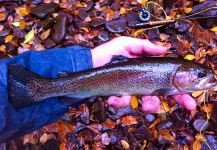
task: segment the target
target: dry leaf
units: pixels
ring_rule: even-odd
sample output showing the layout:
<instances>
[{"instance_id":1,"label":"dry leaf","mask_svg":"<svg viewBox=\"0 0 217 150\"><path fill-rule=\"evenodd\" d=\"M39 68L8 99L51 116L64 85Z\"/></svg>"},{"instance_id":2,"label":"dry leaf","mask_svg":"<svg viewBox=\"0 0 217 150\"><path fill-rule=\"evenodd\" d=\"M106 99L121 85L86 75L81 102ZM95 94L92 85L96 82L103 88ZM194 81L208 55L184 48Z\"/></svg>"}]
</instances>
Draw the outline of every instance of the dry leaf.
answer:
<instances>
[{"instance_id":1,"label":"dry leaf","mask_svg":"<svg viewBox=\"0 0 217 150\"><path fill-rule=\"evenodd\" d=\"M20 26L20 22L15 22L11 23L13 26L19 27Z\"/></svg>"},{"instance_id":2,"label":"dry leaf","mask_svg":"<svg viewBox=\"0 0 217 150\"><path fill-rule=\"evenodd\" d=\"M122 8L121 6L119 14L125 14L126 10L123 6Z\"/></svg>"},{"instance_id":3,"label":"dry leaf","mask_svg":"<svg viewBox=\"0 0 217 150\"><path fill-rule=\"evenodd\" d=\"M136 96L132 96L131 103L131 107L135 109L136 108L138 107L138 100Z\"/></svg>"},{"instance_id":4,"label":"dry leaf","mask_svg":"<svg viewBox=\"0 0 217 150\"><path fill-rule=\"evenodd\" d=\"M108 133L103 133L101 136L101 138L102 144L107 145L109 145L111 141L111 139L108 135Z\"/></svg>"},{"instance_id":5,"label":"dry leaf","mask_svg":"<svg viewBox=\"0 0 217 150\"><path fill-rule=\"evenodd\" d=\"M4 26L2 25L0 25L0 30L1 32L4 28Z\"/></svg>"},{"instance_id":6,"label":"dry leaf","mask_svg":"<svg viewBox=\"0 0 217 150\"><path fill-rule=\"evenodd\" d=\"M88 27L82 27L79 29L86 31L84 32L89 32L89 31Z\"/></svg>"},{"instance_id":7,"label":"dry leaf","mask_svg":"<svg viewBox=\"0 0 217 150\"><path fill-rule=\"evenodd\" d=\"M41 39L43 40L47 39L50 34L51 29L49 29L47 30L41 34Z\"/></svg>"},{"instance_id":8,"label":"dry leaf","mask_svg":"<svg viewBox=\"0 0 217 150\"><path fill-rule=\"evenodd\" d=\"M5 13L0 13L0 20L4 20L5 19L6 15Z\"/></svg>"},{"instance_id":9,"label":"dry leaf","mask_svg":"<svg viewBox=\"0 0 217 150\"><path fill-rule=\"evenodd\" d=\"M162 105L167 113L168 112L171 110L169 105L165 102L162 102Z\"/></svg>"},{"instance_id":10,"label":"dry leaf","mask_svg":"<svg viewBox=\"0 0 217 150\"><path fill-rule=\"evenodd\" d=\"M165 139L169 141L175 141L174 137L168 133L167 132L164 136Z\"/></svg>"},{"instance_id":11,"label":"dry leaf","mask_svg":"<svg viewBox=\"0 0 217 150\"><path fill-rule=\"evenodd\" d=\"M195 98L199 96L205 92L204 90L202 91L196 91L191 93L194 98L195 96Z\"/></svg>"},{"instance_id":12,"label":"dry leaf","mask_svg":"<svg viewBox=\"0 0 217 150\"><path fill-rule=\"evenodd\" d=\"M4 53L6 53L6 46L5 45L1 45L0 47L0 51Z\"/></svg>"},{"instance_id":13,"label":"dry leaf","mask_svg":"<svg viewBox=\"0 0 217 150\"><path fill-rule=\"evenodd\" d=\"M26 34L24 44L30 42L34 37L34 30L30 30L32 31L29 31L27 35Z\"/></svg>"}]
</instances>

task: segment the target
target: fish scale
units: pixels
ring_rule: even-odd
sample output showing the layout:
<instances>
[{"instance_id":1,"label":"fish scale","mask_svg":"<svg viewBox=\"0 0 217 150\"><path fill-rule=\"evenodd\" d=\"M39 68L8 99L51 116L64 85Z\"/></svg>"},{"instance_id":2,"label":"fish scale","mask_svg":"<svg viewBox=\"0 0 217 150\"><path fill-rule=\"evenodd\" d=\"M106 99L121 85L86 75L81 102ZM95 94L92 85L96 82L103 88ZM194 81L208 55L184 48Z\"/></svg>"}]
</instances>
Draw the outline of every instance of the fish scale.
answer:
<instances>
[{"instance_id":1,"label":"fish scale","mask_svg":"<svg viewBox=\"0 0 217 150\"><path fill-rule=\"evenodd\" d=\"M42 77L19 65L14 64L8 65L8 74L9 78L8 82L9 100L15 108L19 108L34 104L48 98L66 96L71 97L71 101L78 99L77 101L91 97L117 95L119 96L124 95L166 95L181 94L199 90L206 90L216 85L215 80L215 72L210 68L198 63L178 58L152 57L146 57L144 58L127 58L119 60L120 61L115 60L104 66L74 73L67 73L63 76L49 79ZM68 102L70 103L70 98Z\"/></svg>"}]
</instances>

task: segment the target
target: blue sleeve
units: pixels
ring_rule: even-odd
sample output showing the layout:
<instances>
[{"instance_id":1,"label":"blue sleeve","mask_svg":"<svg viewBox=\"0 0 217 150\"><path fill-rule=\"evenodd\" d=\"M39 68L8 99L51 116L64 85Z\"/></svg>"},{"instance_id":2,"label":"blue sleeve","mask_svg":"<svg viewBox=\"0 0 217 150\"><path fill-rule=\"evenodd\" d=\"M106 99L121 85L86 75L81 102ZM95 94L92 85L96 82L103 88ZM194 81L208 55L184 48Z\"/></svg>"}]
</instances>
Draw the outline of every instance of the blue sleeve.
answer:
<instances>
[{"instance_id":1,"label":"blue sleeve","mask_svg":"<svg viewBox=\"0 0 217 150\"><path fill-rule=\"evenodd\" d=\"M56 121L65 114L69 107L60 103L57 98L51 98L37 104L30 106L17 110L14 109L7 99L8 95L7 90L7 64L19 64L45 77L56 77L58 72L61 71L75 72L87 69L92 68L92 62L91 53L89 49L77 46L73 46L73 47L52 49L48 50L40 51L29 51L21 54L13 58L0 60L0 115L1 113L0 122L0 143L19 137L32 132L37 129L45 125L52 123Z\"/></svg>"}]
</instances>

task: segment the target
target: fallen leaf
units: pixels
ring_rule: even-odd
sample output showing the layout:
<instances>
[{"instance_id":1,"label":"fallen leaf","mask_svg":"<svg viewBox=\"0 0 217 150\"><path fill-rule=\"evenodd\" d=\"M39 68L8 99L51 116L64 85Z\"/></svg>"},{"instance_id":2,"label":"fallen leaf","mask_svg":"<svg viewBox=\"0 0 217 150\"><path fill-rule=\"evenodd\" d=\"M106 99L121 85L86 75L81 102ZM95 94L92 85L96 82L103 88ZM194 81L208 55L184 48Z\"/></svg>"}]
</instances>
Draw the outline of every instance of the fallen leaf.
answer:
<instances>
[{"instance_id":1,"label":"fallen leaf","mask_svg":"<svg viewBox=\"0 0 217 150\"><path fill-rule=\"evenodd\" d=\"M27 35L26 34L24 44L30 42L34 37L34 30L30 30L32 31L29 31Z\"/></svg>"},{"instance_id":2,"label":"fallen leaf","mask_svg":"<svg viewBox=\"0 0 217 150\"><path fill-rule=\"evenodd\" d=\"M164 136L165 139L169 141L175 141L174 137L168 133L167 132Z\"/></svg>"},{"instance_id":3,"label":"fallen leaf","mask_svg":"<svg viewBox=\"0 0 217 150\"><path fill-rule=\"evenodd\" d=\"M193 143L193 150L201 150L201 145L199 141L198 140L194 140L196 141Z\"/></svg>"},{"instance_id":4,"label":"fallen leaf","mask_svg":"<svg viewBox=\"0 0 217 150\"><path fill-rule=\"evenodd\" d=\"M22 19L20 19L20 25L19 26L21 30L24 30L26 25L24 20Z\"/></svg>"},{"instance_id":5,"label":"fallen leaf","mask_svg":"<svg viewBox=\"0 0 217 150\"><path fill-rule=\"evenodd\" d=\"M217 26L215 26L209 30L212 30L210 31L217 32Z\"/></svg>"},{"instance_id":6,"label":"fallen leaf","mask_svg":"<svg viewBox=\"0 0 217 150\"><path fill-rule=\"evenodd\" d=\"M128 150L129 148L129 143L128 145L127 141L123 140L121 140L121 144L125 150Z\"/></svg>"},{"instance_id":7,"label":"fallen leaf","mask_svg":"<svg viewBox=\"0 0 217 150\"><path fill-rule=\"evenodd\" d=\"M20 22L16 22L18 21L11 23L13 25L17 27L21 26L20 25Z\"/></svg>"},{"instance_id":8,"label":"fallen leaf","mask_svg":"<svg viewBox=\"0 0 217 150\"><path fill-rule=\"evenodd\" d=\"M26 8L22 7L16 7L15 9L17 13L18 14L22 16L26 16L29 15L28 10L27 12Z\"/></svg>"},{"instance_id":9,"label":"fallen leaf","mask_svg":"<svg viewBox=\"0 0 217 150\"><path fill-rule=\"evenodd\" d=\"M121 119L121 123L124 125L127 125L138 124L138 122L135 117L134 117L130 115L129 115L127 116L126 116Z\"/></svg>"},{"instance_id":10,"label":"fallen leaf","mask_svg":"<svg viewBox=\"0 0 217 150\"><path fill-rule=\"evenodd\" d=\"M194 60L195 58L195 56L191 54L189 54L185 56L184 59L190 60Z\"/></svg>"},{"instance_id":11,"label":"fallen leaf","mask_svg":"<svg viewBox=\"0 0 217 150\"><path fill-rule=\"evenodd\" d=\"M131 103L131 107L134 109L138 107L138 100L136 96L132 96Z\"/></svg>"},{"instance_id":12,"label":"fallen leaf","mask_svg":"<svg viewBox=\"0 0 217 150\"><path fill-rule=\"evenodd\" d=\"M107 145L109 145L111 141L111 139L108 135L108 133L103 133L101 136L101 138L102 144Z\"/></svg>"},{"instance_id":13,"label":"fallen leaf","mask_svg":"<svg viewBox=\"0 0 217 150\"><path fill-rule=\"evenodd\" d=\"M184 11L186 13L190 13L192 10L192 8L185 8Z\"/></svg>"},{"instance_id":14,"label":"fallen leaf","mask_svg":"<svg viewBox=\"0 0 217 150\"><path fill-rule=\"evenodd\" d=\"M102 128L103 127L99 124L92 124L85 127L89 129L92 131L98 134L101 130Z\"/></svg>"},{"instance_id":15,"label":"fallen leaf","mask_svg":"<svg viewBox=\"0 0 217 150\"><path fill-rule=\"evenodd\" d=\"M0 25L0 30L1 32L4 28L4 26L2 25Z\"/></svg>"},{"instance_id":16,"label":"fallen leaf","mask_svg":"<svg viewBox=\"0 0 217 150\"><path fill-rule=\"evenodd\" d=\"M162 101L162 105L166 112L169 112L171 110L169 105L167 104L169 103L163 102Z\"/></svg>"},{"instance_id":17,"label":"fallen leaf","mask_svg":"<svg viewBox=\"0 0 217 150\"><path fill-rule=\"evenodd\" d=\"M86 27L82 27L79 29L86 31L84 32L89 32L89 29Z\"/></svg>"},{"instance_id":18,"label":"fallen leaf","mask_svg":"<svg viewBox=\"0 0 217 150\"><path fill-rule=\"evenodd\" d=\"M47 39L50 34L51 29L49 29L47 30L41 34L41 39L43 40Z\"/></svg>"},{"instance_id":19,"label":"fallen leaf","mask_svg":"<svg viewBox=\"0 0 217 150\"><path fill-rule=\"evenodd\" d=\"M14 37L13 35L7 35L5 38L5 43L8 43L12 41Z\"/></svg>"},{"instance_id":20,"label":"fallen leaf","mask_svg":"<svg viewBox=\"0 0 217 150\"><path fill-rule=\"evenodd\" d=\"M120 10L119 14L124 14L126 11L127 10L123 7L121 7Z\"/></svg>"},{"instance_id":21,"label":"fallen leaf","mask_svg":"<svg viewBox=\"0 0 217 150\"><path fill-rule=\"evenodd\" d=\"M196 91L191 93L192 96L196 98L197 97L204 93L206 91L202 90L204 91Z\"/></svg>"},{"instance_id":22,"label":"fallen leaf","mask_svg":"<svg viewBox=\"0 0 217 150\"><path fill-rule=\"evenodd\" d=\"M5 45L1 45L0 47L0 51L4 53L6 53L6 46Z\"/></svg>"},{"instance_id":23,"label":"fallen leaf","mask_svg":"<svg viewBox=\"0 0 217 150\"><path fill-rule=\"evenodd\" d=\"M44 143L50 139L55 139L56 138L54 134L48 134L44 133L40 138L40 143L44 144Z\"/></svg>"},{"instance_id":24,"label":"fallen leaf","mask_svg":"<svg viewBox=\"0 0 217 150\"><path fill-rule=\"evenodd\" d=\"M113 129L114 128L116 124L115 123L112 119L108 118L107 117L106 121L103 122L102 125L107 128L109 129Z\"/></svg>"},{"instance_id":25,"label":"fallen leaf","mask_svg":"<svg viewBox=\"0 0 217 150\"><path fill-rule=\"evenodd\" d=\"M0 20L4 20L5 19L6 15L5 13L0 13Z\"/></svg>"}]
</instances>

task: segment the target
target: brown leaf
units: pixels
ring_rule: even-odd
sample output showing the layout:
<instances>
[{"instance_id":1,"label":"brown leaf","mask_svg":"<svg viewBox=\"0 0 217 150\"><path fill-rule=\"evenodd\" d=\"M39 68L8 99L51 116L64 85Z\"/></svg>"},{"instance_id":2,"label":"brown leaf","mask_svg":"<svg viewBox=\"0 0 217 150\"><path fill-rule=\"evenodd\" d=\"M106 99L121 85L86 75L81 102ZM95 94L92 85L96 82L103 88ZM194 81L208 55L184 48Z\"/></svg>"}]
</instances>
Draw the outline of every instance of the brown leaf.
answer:
<instances>
[{"instance_id":1,"label":"brown leaf","mask_svg":"<svg viewBox=\"0 0 217 150\"><path fill-rule=\"evenodd\" d=\"M54 134L48 134L44 133L40 138L40 143L44 144L44 143L50 139L55 139L56 138Z\"/></svg>"},{"instance_id":2,"label":"brown leaf","mask_svg":"<svg viewBox=\"0 0 217 150\"><path fill-rule=\"evenodd\" d=\"M167 132L164 136L165 139L169 141L175 141L174 137L168 133Z\"/></svg>"},{"instance_id":3,"label":"brown leaf","mask_svg":"<svg viewBox=\"0 0 217 150\"><path fill-rule=\"evenodd\" d=\"M121 140L121 143L124 149L127 150L128 150L130 146L129 145L127 141L123 140Z\"/></svg>"},{"instance_id":4,"label":"brown leaf","mask_svg":"<svg viewBox=\"0 0 217 150\"><path fill-rule=\"evenodd\" d=\"M98 132L99 134L102 128L103 127L99 124L92 124L85 127L87 128L94 132L98 134Z\"/></svg>"},{"instance_id":5,"label":"brown leaf","mask_svg":"<svg viewBox=\"0 0 217 150\"><path fill-rule=\"evenodd\" d=\"M51 29L49 29L47 30L41 34L41 39L43 40L47 39L50 34Z\"/></svg>"},{"instance_id":6,"label":"brown leaf","mask_svg":"<svg viewBox=\"0 0 217 150\"><path fill-rule=\"evenodd\" d=\"M13 35L7 35L5 38L5 43L8 43L12 41L14 37Z\"/></svg>"}]
</instances>

